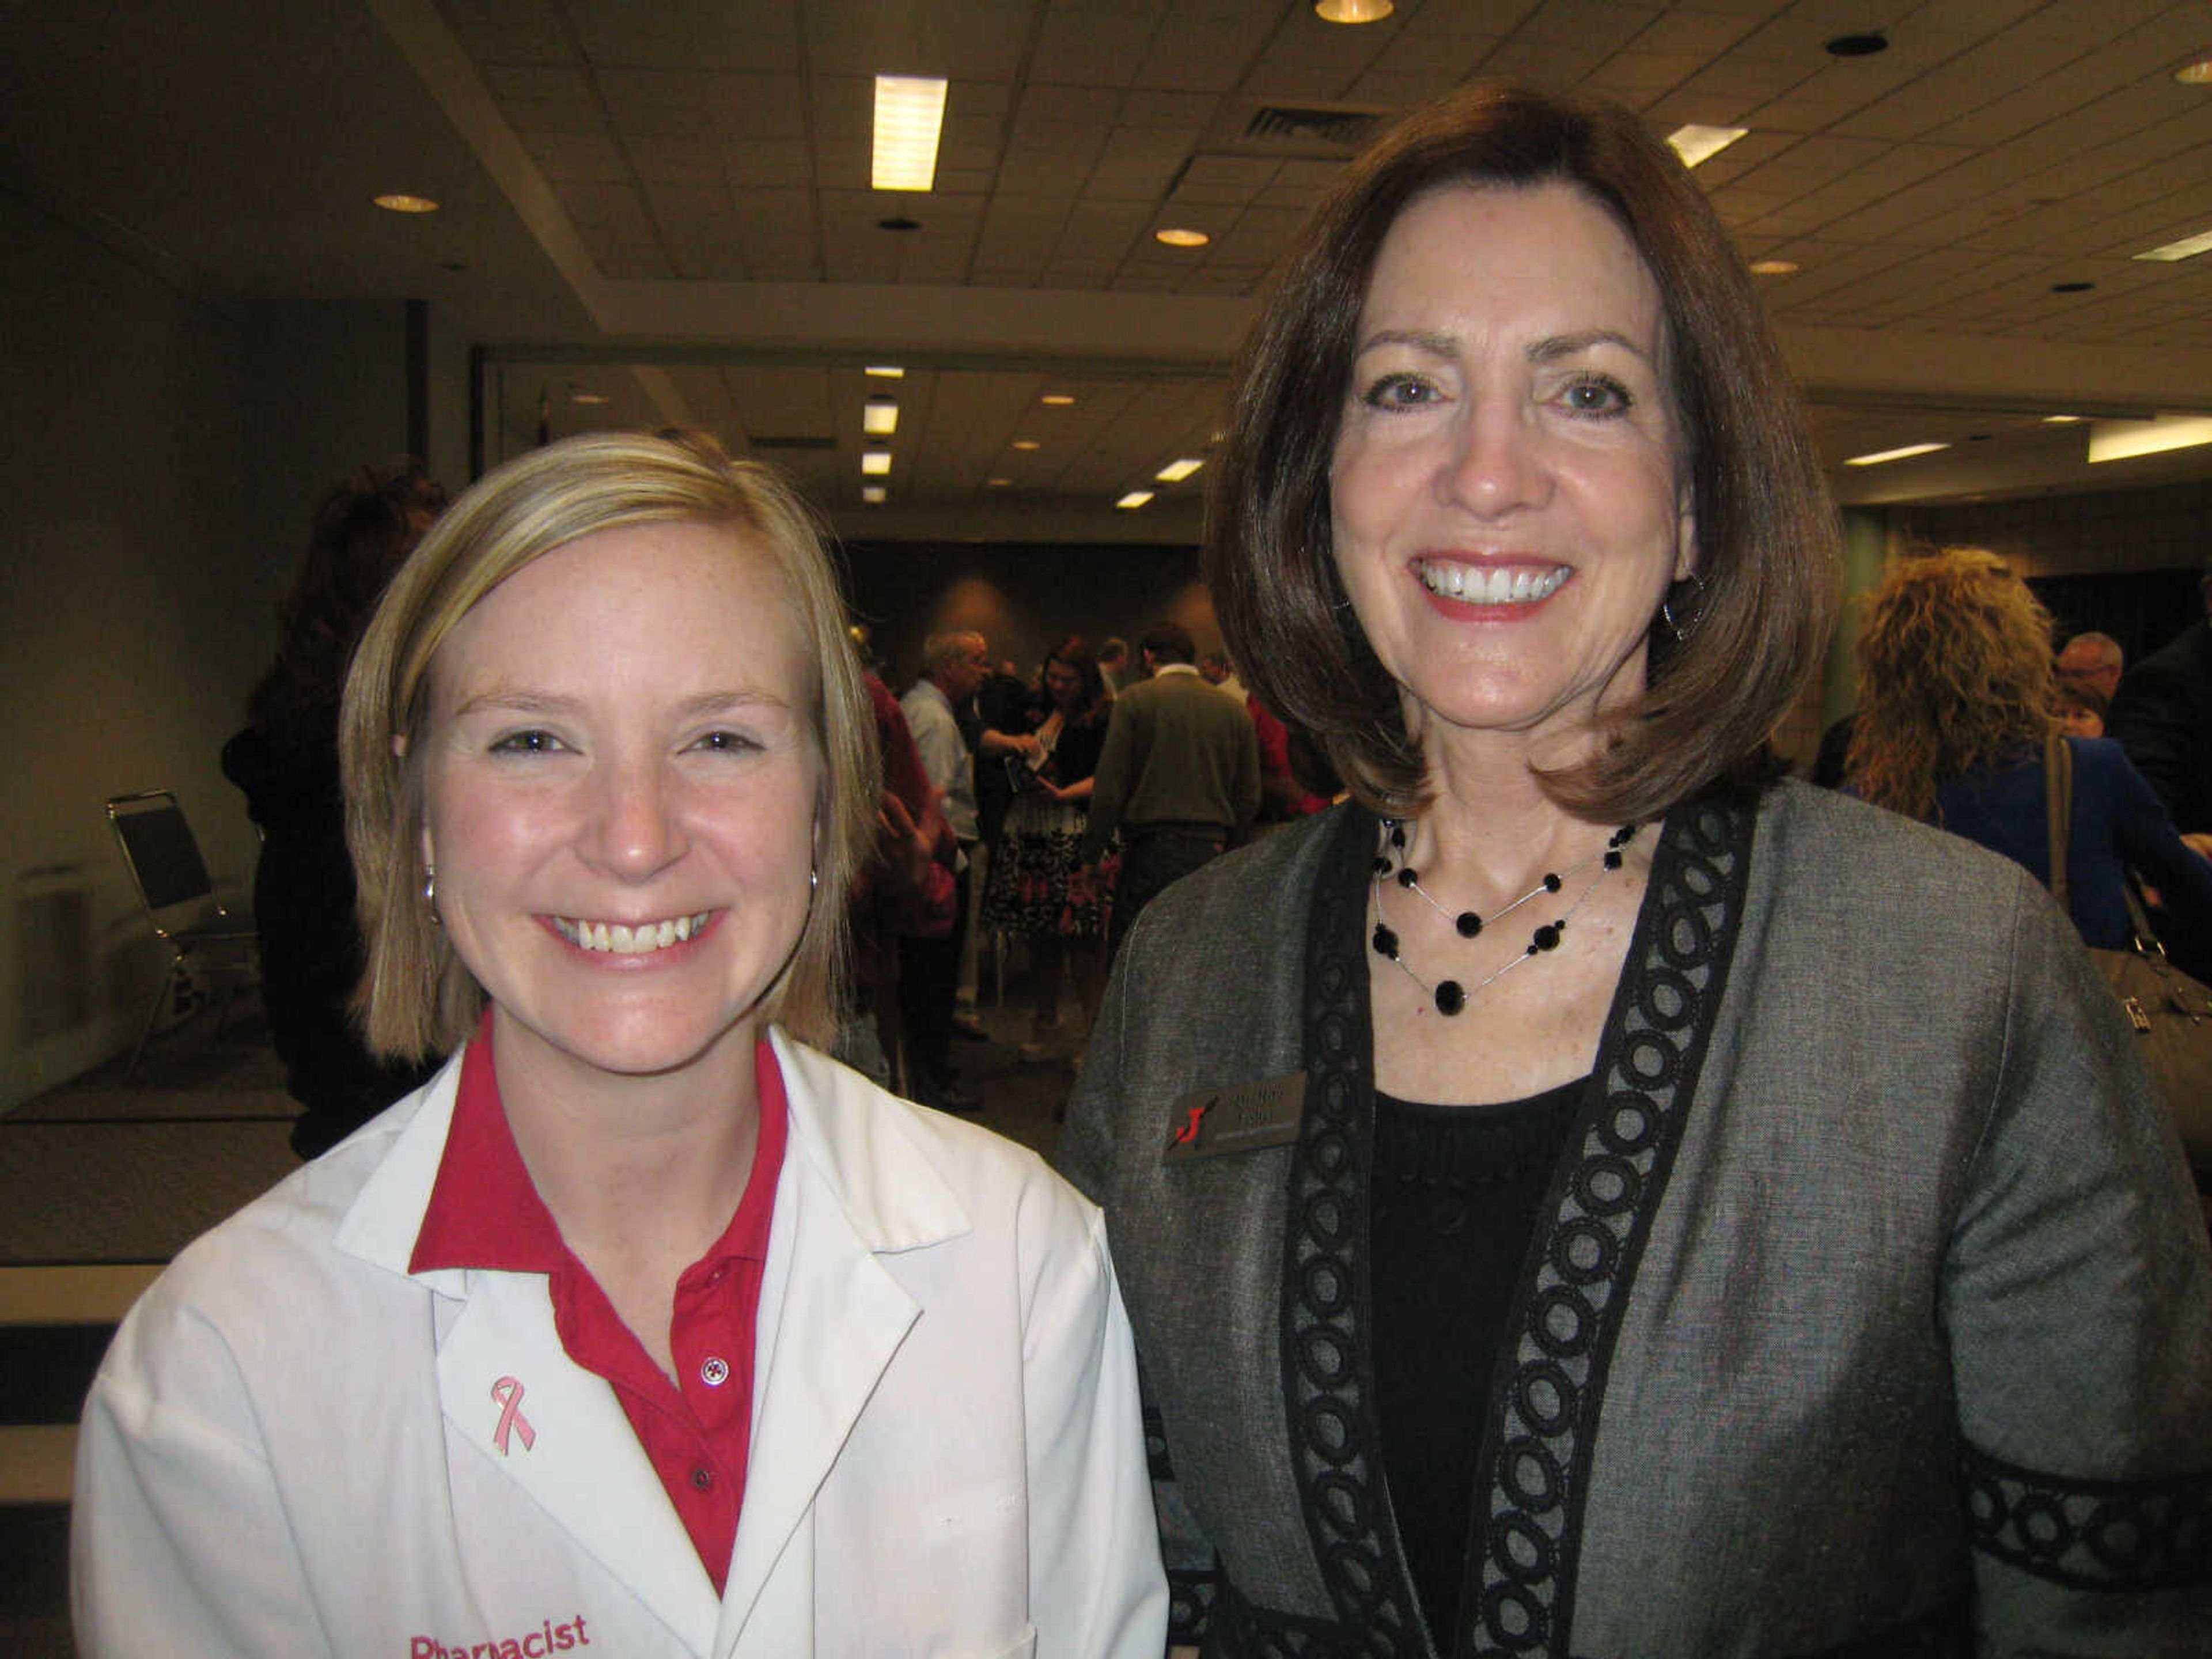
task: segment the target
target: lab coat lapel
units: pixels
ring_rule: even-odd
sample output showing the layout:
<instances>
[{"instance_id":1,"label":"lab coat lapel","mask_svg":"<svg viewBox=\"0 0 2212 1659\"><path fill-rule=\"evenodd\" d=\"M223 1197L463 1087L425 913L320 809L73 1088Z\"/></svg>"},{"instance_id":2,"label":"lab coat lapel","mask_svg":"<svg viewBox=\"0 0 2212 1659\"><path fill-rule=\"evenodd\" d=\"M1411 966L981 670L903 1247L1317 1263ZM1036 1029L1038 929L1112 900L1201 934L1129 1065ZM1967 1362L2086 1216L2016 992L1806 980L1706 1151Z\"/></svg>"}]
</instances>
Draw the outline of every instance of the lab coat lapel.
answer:
<instances>
[{"instance_id":1,"label":"lab coat lapel","mask_svg":"<svg viewBox=\"0 0 2212 1659\"><path fill-rule=\"evenodd\" d=\"M439 1386L455 1461L478 1457L522 1489L696 1653L709 1652L718 1612L712 1584L611 1387L567 1358L556 1328L545 1279L540 1275L447 1268L411 1275L438 1295ZM405 1274L450 1131L460 1064L459 1054L409 1108L392 1115L393 1142L337 1228L338 1248L396 1273Z\"/></svg>"},{"instance_id":2,"label":"lab coat lapel","mask_svg":"<svg viewBox=\"0 0 2212 1659\"><path fill-rule=\"evenodd\" d=\"M490 1465L520 1487L697 1654L709 1652L719 1612L713 1586L613 1390L604 1380L569 1362L559 1342L545 1281L539 1276L470 1272L465 1304L440 1348L438 1369L448 1433Z\"/></svg>"},{"instance_id":3,"label":"lab coat lapel","mask_svg":"<svg viewBox=\"0 0 2212 1659\"><path fill-rule=\"evenodd\" d=\"M919 1314L919 1306L877 1256L924 1247L968 1231L967 1213L933 1167L889 1122L872 1085L813 1052L795 1048L776 1031L774 1041L791 1108L791 1133L765 1270L757 1350L761 1365L746 1488L715 1652L771 1652L794 1633L785 1622L808 1618L815 1590L797 1558L811 1553L811 1540L794 1540L854 1425ZM793 1575L764 1596L787 1554L793 1555Z\"/></svg>"}]
</instances>

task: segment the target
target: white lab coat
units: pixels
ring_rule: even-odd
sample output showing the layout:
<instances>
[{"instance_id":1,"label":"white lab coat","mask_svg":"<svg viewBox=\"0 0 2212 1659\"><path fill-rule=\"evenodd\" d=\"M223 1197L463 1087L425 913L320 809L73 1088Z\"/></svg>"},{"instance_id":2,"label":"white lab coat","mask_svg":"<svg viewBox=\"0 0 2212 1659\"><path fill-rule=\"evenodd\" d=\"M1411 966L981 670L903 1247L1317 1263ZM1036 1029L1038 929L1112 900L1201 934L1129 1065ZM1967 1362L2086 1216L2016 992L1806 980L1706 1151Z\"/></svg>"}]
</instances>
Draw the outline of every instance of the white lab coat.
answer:
<instances>
[{"instance_id":1,"label":"white lab coat","mask_svg":"<svg viewBox=\"0 0 2212 1659\"><path fill-rule=\"evenodd\" d=\"M88 1397L77 1462L72 1577L78 1639L87 1656L540 1659L558 1653L790 1659L790 1656L1144 1656L1162 1652L1166 1617L1128 1333L1097 1212L1026 1151L974 1126L907 1104L776 1032L791 1120L763 1284L749 1478L725 1595L719 1598L611 1389L565 1356L543 1276L478 1270L406 1271L451 1125L459 1064L186 1249L125 1319Z\"/></svg>"}]
</instances>

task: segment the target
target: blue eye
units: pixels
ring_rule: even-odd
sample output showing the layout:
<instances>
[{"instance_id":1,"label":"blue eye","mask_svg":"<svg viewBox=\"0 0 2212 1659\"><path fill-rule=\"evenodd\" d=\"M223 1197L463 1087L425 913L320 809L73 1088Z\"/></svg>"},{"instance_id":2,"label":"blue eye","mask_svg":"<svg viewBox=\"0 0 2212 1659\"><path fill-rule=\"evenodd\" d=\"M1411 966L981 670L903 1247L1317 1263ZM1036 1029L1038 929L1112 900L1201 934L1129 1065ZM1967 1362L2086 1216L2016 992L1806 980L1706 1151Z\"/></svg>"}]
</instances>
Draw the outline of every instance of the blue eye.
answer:
<instances>
[{"instance_id":1,"label":"blue eye","mask_svg":"<svg viewBox=\"0 0 2212 1659\"><path fill-rule=\"evenodd\" d=\"M1622 384L1608 376L1595 375L1578 380L1569 386L1563 394L1563 401L1570 410L1577 414L1607 416L1622 414L1633 406L1634 398Z\"/></svg>"},{"instance_id":2,"label":"blue eye","mask_svg":"<svg viewBox=\"0 0 2212 1659\"><path fill-rule=\"evenodd\" d=\"M1363 392L1361 400L1369 406L1384 410L1399 410L1420 406L1437 401L1440 394L1431 381L1416 374L1400 372L1381 376Z\"/></svg>"}]
</instances>

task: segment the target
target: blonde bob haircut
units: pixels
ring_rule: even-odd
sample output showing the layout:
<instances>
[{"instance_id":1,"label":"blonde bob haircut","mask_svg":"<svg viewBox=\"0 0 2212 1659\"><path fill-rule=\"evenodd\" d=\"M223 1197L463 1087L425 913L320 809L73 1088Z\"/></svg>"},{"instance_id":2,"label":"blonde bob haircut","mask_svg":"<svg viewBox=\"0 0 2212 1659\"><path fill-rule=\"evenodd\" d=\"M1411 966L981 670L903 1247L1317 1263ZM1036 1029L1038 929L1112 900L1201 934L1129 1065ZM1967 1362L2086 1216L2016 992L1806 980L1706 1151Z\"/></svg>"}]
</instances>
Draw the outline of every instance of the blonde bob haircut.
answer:
<instances>
[{"instance_id":1,"label":"blonde bob haircut","mask_svg":"<svg viewBox=\"0 0 2212 1659\"><path fill-rule=\"evenodd\" d=\"M356 1001L371 1049L386 1056L422 1058L450 1051L474 1031L484 994L450 946L424 897L422 760L431 708L429 669L456 624L494 588L538 558L594 532L671 521L729 528L732 554L765 554L781 578L782 598L816 672L805 708L822 771L815 839L817 887L798 945L759 1012L817 1046L834 1040L847 948L846 896L871 855L879 770L870 705L847 630L848 620L821 530L809 509L775 472L750 461L731 459L704 434L602 434L569 439L507 462L458 497L390 584L363 636L349 675L341 712L340 749L349 844L356 872L367 963Z\"/></svg>"}]
</instances>

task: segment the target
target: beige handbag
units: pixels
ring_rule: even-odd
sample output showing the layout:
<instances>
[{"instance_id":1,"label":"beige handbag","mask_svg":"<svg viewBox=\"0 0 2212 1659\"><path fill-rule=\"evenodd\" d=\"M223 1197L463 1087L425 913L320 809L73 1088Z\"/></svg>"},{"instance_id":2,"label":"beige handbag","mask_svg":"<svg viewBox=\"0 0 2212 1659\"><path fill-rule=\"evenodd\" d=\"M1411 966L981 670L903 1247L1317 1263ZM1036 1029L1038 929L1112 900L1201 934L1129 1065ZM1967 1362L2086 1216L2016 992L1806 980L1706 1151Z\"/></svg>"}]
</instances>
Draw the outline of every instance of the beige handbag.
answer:
<instances>
[{"instance_id":1,"label":"beige handbag","mask_svg":"<svg viewBox=\"0 0 2212 1659\"><path fill-rule=\"evenodd\" d=\"M2212 991L2172 964L2147 918L2130 876L2124 887L2133 936L2130 949L2090 948L2090 955L2116 993L2141 1043L2139 1051L2179 1131L2189 1159L2200 1174L2212 1171ZM2065 864L2073 801L2071 750L2056 733L2046 740L2045 761L2051 890L2061 908L2070 913Z\"/></svg>"}]
</instances>

